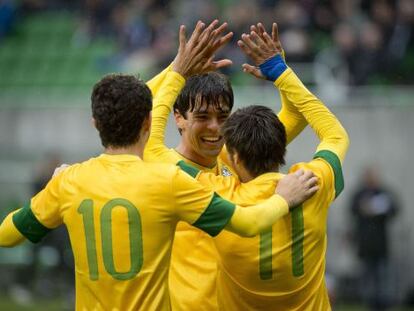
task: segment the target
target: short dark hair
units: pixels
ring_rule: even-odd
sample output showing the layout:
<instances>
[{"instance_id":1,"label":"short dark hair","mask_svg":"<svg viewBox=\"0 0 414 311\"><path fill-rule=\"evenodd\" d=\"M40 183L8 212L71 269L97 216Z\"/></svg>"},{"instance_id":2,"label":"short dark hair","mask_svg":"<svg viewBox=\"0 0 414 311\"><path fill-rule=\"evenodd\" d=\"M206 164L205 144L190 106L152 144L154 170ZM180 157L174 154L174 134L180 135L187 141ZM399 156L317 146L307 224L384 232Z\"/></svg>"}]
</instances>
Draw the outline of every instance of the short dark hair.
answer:
<instances>
[{"instance_id":1,"label":"short dark hair","mask_svg":"<svg viewBox=\"0 0 414 311\"><path fill-rule=\"evenodd\" d=\"M152 95L150 90L144 82L133 75L113 74L108 74L95 84L91 97L92 107L92 115L95 120L96 125L103 146L122 147L130 146L139 140L139 134L144 120L149 117L150 112L152 109Z\"/></svg>"},{"instance_id":2,"label":"short dark hair","mask_svg":"<svg viewBox=\"0 0 414 311\"><path fill-rule=\"evenodd\" d=\"M230 112L233 107L234 101L234 97L231 84L227 76L217 72L209 72L207 73L192 76L187 80L185 85L177 99L174 105L174 112L178 112L186 119L186 113L194 111L200 103L205 102L208 106L213 105L217 110ZM221 103L225 103L226 107L222 107Z\"/></svg>"},{"instance_id":3,"label":"short dark hair","mask_svg":"<svg viewBox=\"0 0 414 311\"><path fill-rule=\"evenodd\" d=\"M255 177L264 173L278 170L280 166L285 164L286 142L286 132L284 126L273 111L269 108L257 105L253 105L236 110L225 122L222 128L222 132L224 137L227 149L231 155L236 151L240 159L248 171Z\"/></svg>"}]
</instances>

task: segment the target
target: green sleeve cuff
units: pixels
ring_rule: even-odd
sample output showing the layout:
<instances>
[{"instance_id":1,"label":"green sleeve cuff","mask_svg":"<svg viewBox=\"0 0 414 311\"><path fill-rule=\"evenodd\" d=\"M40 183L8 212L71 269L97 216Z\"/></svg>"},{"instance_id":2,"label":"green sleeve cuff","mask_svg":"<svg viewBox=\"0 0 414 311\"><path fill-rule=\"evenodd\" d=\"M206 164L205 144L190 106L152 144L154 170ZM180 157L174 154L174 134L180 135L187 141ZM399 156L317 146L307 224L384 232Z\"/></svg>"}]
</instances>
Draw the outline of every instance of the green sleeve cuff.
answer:
<instances>
[{"instance_id":1,"label":"green sleeve cuff","mask_svg":"<svg viewBox=\"0 0 414 311\"><path fill-rule=\"evenodd\" d=\"M34 243L38 243L51 229L46 227L39 222L31 210L30 203L27 203L22 209L13 215L13 222L18 231L29 240Z\"/></svg>"},{"instance_id":2,"label":"green sleeve cuff","mask_svg":"<svg viewBox=\"0 0 414 311\"><path fill-rule=\"evenodd\" d=\"M344 180L343 176L341 163L337 155L331 151L327 150L321 150L316 153L313 158L315 159L317 158L321 158L328 162L332 168L334 173L335 194L335 198L337 198L344 188Z\"/></svg>"},{"instance_id":3,"label":"green sleeve cuff","mask_svg":"<svg viewBox=\"0 0 414 311\"><path fill-rule=\"evenodd\" d=\"M182 160L175 164L182 170L192 177L195 179L200 171L199 169L189 164Z\"/></svg>"},{"instance_id":4,"label":"green sleeve cuff","mask_svg":"<svg viewBox=\"0 0 414 311\"><path fill-rule=\"evenodd\" d=\"M233 215L236 206L232 203L228 201L221 198L218 194L214 193L213 197L210 203L206 209L201 215L196 222L195 221L192 225L204 231L210 235L214 237L221 232L230 220Z\"/></svg>"}]
</instances>

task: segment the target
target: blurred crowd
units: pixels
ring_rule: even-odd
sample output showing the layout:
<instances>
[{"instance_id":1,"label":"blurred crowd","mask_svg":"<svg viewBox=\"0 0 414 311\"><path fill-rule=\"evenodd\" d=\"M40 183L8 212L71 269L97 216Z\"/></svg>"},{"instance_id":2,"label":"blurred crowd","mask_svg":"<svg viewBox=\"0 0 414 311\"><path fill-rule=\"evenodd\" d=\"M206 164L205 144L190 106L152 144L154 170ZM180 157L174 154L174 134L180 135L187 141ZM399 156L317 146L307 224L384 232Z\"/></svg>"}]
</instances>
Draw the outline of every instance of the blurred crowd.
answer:
<instances>
[{"instance_id":1,"label":"blurred crowd","mask_svg":"<svg viewBox=\"0 0 414 311\"><path fill-rule=\"evenodd\" d=\"M131 65L146 66L156 72L170 62L176 51L178 26L184 23L190 31L199 19L208 22L215 18L229 23L229 30L234 32L233 42L223 50L221 55L232 59L235 64L227 73L237 77L240 72L240 64L247 62L244 56L237 48L236 41L243 32L248 32L251 24L260 21L269 27L274 20L278 23L282 42L290 63L314 63L318 69L317 79L335 79L346 85L385 84L391 83L402 84L414 83L414 0L321 0L214 0L210 1L198 0L132 0L126 1L104 0L71 1L27 0L18 2L21 10L26 13L43 10L58 9L74 10L78 13L79 21L74 39L82 45L102 37L109 37L117 42L118 51L113 61L124 68ZM14 1L10 0L0 0L0 41L3 32L10 28L10 18L7 13Z\"/></svg>"}]
</instances>

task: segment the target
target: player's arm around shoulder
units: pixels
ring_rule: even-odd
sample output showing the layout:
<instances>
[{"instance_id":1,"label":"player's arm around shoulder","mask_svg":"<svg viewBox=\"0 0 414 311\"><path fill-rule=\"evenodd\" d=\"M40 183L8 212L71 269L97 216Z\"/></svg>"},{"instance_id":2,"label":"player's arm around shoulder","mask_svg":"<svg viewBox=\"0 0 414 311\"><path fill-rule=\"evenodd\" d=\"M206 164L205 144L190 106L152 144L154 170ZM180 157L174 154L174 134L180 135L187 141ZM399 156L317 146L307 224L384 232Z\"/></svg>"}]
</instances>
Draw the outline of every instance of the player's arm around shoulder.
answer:
<instances>
[{"instance_id":1,"label":"player's arm around shoulder","mask_svg":"<svg viewBox=\"0 0 414 311\"><path fill-rule=\"evenodd\" d=\"M314 195L319 188L317 184L317 179L311 171L299 170L289 174L279 181L275 190L275 194L265 201L255 205L247 207L237 207L226 229L242 236L251 237L256 235L268 229L277 221L284 216L293 208L297 206Z\"/></svg>"},{"instance_id":2,"label":"player's arm around shoulder","mask_svg":"<svg viewBox=\"0 0 414 311\"><path fill-rule=\"evenodd\" d=\"M265 201L245 208L224 199L214 191L193 178L198 176L199 172L196 169L189 173L183 172L177 169L172 184L175 209L179 219L187 222L213 236L217 235L223 228L241 236L252 237L269 228L279 219L289 212L289 208L297 205L297 201L291 200L287 201L282 195L277 192L281 189L276 188L275 194ZM303 179L303 171L298 174L292 174L291 179L291 188L294 189L300 186L305 189L306 193L301 200L302 201L310 196L317 190L316 181L312 174L308 174ZM297 194L294 198L299 199ZM306 186L302 187L304 182Z\"/></svg>"}]
</instances>

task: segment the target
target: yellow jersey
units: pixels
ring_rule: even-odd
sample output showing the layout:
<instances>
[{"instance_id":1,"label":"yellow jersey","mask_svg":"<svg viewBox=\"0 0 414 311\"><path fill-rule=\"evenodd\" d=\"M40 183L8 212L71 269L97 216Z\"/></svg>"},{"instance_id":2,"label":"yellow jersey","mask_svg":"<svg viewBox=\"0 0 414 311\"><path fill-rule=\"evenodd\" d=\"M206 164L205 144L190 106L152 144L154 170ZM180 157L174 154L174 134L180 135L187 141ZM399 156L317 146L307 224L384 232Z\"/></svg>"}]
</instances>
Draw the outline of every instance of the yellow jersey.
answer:
<instances>
[{"instance_id":1,"label":"yellow jersey","mask_svg":"<svg viewBox=\"0 0 414 311\"><path fill-rule=\"evenodd\" d=\"M306 89L290 68L275 83L287 100L285 105L293 105L287 109L302 113L304 119L310 124L321 140L313 160L308 163L299 163L291 168L291 172L301 168L312 170L319 179L319 190L313 197L294 209L275 224L272 229L252 238L242 238L228 232L222 232L214 239L219 255L219 265L217 283L218 302L219 310L267 310L271 311L284 310L331 310L324 279L327 242L326 232L328 209L332 201L343 190L344 184L342 172L342 162L349 144L347 134L333 114L312 94ZM239 205L255 204L268 198L274 191L278 181L283 175L276 173L269 173L261 175L249 182L242 184L236 179L217 176L181 166L182 168L221 195Z\"/></svg>"},{"instance_id":2,"label":"yellow jersey","mask_svg":"<svg viewBox=\"0 0 414 311\"><path fill-rule=\"evenodd\" d=\"M303 244L300 237L304 235L303 216L303 207L295 209L291 215L283 217L293 223L288 234L284 233L273 243L273 235L270 231L255 238L237 240L242 244L247 240L255 246L255 253L245 252L250 259L245 262L238 256L239 261L232 262L230 254L237 249L232 241L236 236L230 233L221 235L217 243L221 255L218 284L219 306L225 310L250 310L255 308L271 310L273 295L263 301L269 291L274 289L273 279L266 279L265 285L261 284L262 278L268 278L269 273L273 274L273 267L279 265L280 269L289 265L289 261L284 260L273 264L274 259L272 245L284 242L285 257L290 255L286 248L292 249L293 257L290 261L295 263L289 271L295 270L295 277L300 276L304 258ZM197 177L207 186L211 186L218 192L242 204L257 203L271 195L275 188L276 182L282 175L272 173L266 174L245 185L241 184L232 172L225 148L218 159L218 167L208 169L197 165L179 155L173 150L166 147L164 143L166 123L173 104L185 81L179 74L170 71L165 76L154 100L152 132L144 154L144 160L176 163L183 160L205 172L209 171L214 174L201 174ZM173 248L173 257L170 275L170 286L172 290L172 303L176 310L216 310L216 292L217 273L215 266L217 256L209 238L204 239L202 233L189 229L185 226L179 226ZM277 86L281 89L282 109L278 116L286 127L289 142L307 125L302 109L294 106L289 102L308 103L314 101L314 96L303 90L303 86L289 68L277 81ZM313 281L307 294L316 288L321 293L304 302L306 306L329 306L323 280L324 258L321 262L318 281ZM319 177L330 171L327 183L334 177L332 167L323 160L315 160L310 164L322 167L319 172L315 172ZM295 292L289 284L277 281L279 288L285 288L285 292L291 292L290 301L300 299L301 293ZM336 158L335 153L330 151L331 144L325 140L319 147L327 147L328 158ZM250 282L248 276L253 274L260 278L258 288L254 290L258 283ZM320 199L333 191L325 186L323 191L319 192ZM214 175L233 176L216 183ZM255 299L243 298L249 296L249 290L243 291L244 287L257 294ZM230 275L236 279L234 286L224 281L226 276L231 281ZM287 303L280 308L296 310ZM251 269L247 269L245 263L255 262ZM294 230L295 244L290 240ZM326 252L326 244L318 250ZM306 258L316 258L319 253ZM259 255L257 255L257 245L259 245ZM295 283L294 287L301 283ZM245 270L244 274L239 272Z\"/></svg>"},{"instance_id":3,"label":"yellow jersey","mask_svg":"<svg viewBox=\"0 0 414 311\"><path fill-rule=\"evenodd\" d=\"M177 226L173 246L169 278L171 301L173 310L185 311L189 310L210 311L217 310L217 295L216 290L217 268L217 261L218 255L212 238L202 231L181 221ZM232 170L220 160L211 168L203 167L187 159L172 149L167 148L165 144L165 130L170 112L177 96L185 84L185 79L177 73L172 71L165 71L147 84L154 90L151 134L144 152L144 160L151 162L163 162L175 164L182 160L196 167L201 170L225 176L233 175Z\"/></svg>"},{"instance_id":4,"label":"yellow jersey","mask_svg":"<svg viewBox=\"0 0 414 311\"><path fill-rule=\"evenodd\" d=\"M221 199L194 179L174 165L144 162L136 155L113 155L103 154L84 162L71 166L53 178L41 192L31 199L30 203L13 215L13 224L29 240L36 242L51 229L63 224L67 225L75 261L76 291L76 310L171 310L168 284L168 274L174 233L177 224L181 219L213 235L217 234L228 222L234 211L234 205Z\"/></svg>"},{"instance_id":5,"label":"yellow jersey","mask_svg":"<svg viewBox=\"0 0 414 311\"><path fill-rule=\"evenodd\" d=\"M300 206L296 207L287 215L278 221L270 230L252 238L242 238L230 232L222 232L214 239L219 255L219 264L217 286L219 310L329 310L330 307L324 280L325 258L327 244L326 227L328 208L335 196L334 183L335 170L340 170L340 167L334 168L324 158L296 165L290 171L302 168L312 170L319 179L320 190L310 199ZM273 194L278 181L284 175L276 173L266 173L251 181L236 187L237 183L232 187L218 183L213 189L222 196L236 203L251 204L261 202ZM202 173L198 179L205 184L213 184L211 178L204 178ZM341 175L339 171L335 175Z\"/></svg>"}]
</instances>

